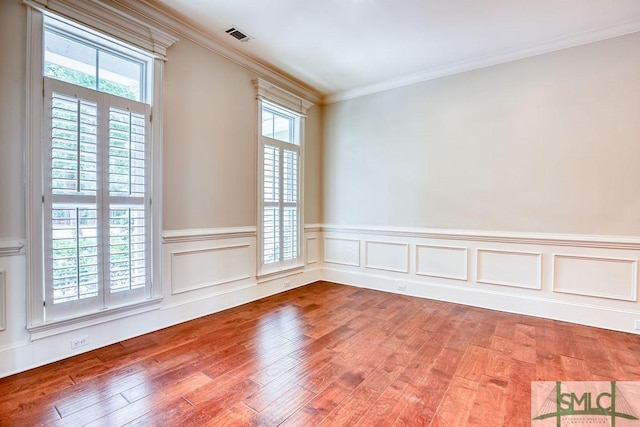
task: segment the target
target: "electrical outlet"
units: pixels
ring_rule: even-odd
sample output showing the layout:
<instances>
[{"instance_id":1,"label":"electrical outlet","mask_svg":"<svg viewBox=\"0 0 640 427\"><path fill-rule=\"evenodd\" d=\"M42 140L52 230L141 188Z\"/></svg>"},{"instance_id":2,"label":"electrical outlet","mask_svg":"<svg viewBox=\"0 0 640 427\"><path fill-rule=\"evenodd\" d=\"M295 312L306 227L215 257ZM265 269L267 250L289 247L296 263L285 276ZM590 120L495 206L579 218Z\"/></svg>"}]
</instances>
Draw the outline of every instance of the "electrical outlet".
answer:
<instances>
[{"instance_id":1,"label":"electrical outlet","mask_svg":"<svg viewBox=\"0 0 640 427\"><path fill-rule=\"evenodd\" d=\"M401 292L405 292L407 291L407 287L406 285L402 285L397 287L397 290Z\"/></svg>"},{"instance_id":2,"label":"electrical outlet","mask_svg":"<svg viewBox=\"0 0 640 427\"><path fill-rule=\"evenodd\" d=\"M89 339L88 335L84 335L86 336L79 337L71 340L71 348L74 349L87 345L89 343Z\"/></svg>"},{"instance_id":3,"label":"electrical outlet","mask_svg":"<svg viewBox=\"0 0 640 427\"><path fill-rule=\"evenodd\" d=\"M640 320L635 320L635 324L634 328L635 330L639 330L640 332Z\"/></svg>"},{"instance_id":4,"label":"electrical outlet","mask_svg":"<svg viewBox=\"0 0 640 427\"><path fill-rule=\"evenodd\" d=\"M285 281L283 284L283 286L285 289L290 287L291 286L291 282L289 281Z\"/></svg>"}]
</instances>

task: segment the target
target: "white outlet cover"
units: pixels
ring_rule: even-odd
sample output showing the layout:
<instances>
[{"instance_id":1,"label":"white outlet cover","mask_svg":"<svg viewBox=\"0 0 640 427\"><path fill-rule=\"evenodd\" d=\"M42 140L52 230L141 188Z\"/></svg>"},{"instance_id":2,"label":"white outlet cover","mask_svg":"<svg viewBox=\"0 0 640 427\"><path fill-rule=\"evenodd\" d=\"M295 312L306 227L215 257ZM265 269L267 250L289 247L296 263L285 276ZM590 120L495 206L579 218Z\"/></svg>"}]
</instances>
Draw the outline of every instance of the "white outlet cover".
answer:
<instances>
[{"instance_id":1,"label":"white outlet cover","mask_svg":"<svg viewBox=\"0 0 640 427\"><path fill-rule=\"evenodd\" d=\"M71 340L71 348L74 349L87 345L89 342L88 336L82 336Z\"/></svg>"}]
</instances>

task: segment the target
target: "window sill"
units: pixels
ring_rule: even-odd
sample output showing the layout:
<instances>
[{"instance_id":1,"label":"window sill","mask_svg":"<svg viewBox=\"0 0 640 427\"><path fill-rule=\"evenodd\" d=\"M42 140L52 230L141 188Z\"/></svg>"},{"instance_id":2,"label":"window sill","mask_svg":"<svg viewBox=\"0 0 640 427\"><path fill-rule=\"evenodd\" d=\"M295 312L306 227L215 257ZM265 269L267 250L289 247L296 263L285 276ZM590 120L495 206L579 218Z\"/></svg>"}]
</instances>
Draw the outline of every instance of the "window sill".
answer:
<instances>
[{"instance_id":1,"label":"window sill","mask_svg":"<svg viewBox=\"0 0 640 427\"><path fill-rule=\"evenodd\" d=\"M282 278L296 274L303 273L305 267L303 264L291 266L276 270L266 270L259 273L256 277L258 283L262 283Z\"/></svg>"},{"instance_id":2,"label":"window sill","mask_svg":"<svg viewBox=\"0 0 640 427\"><path fill-rule=\"evenodd\" d=\"M160 309L159 304L163 298L161 297L156 297L144 301L124 306L121 306L66 319L57 320L27 327L27 329L31 335L31 341L33 341L52 336L96 325L127 317L132 316Z\"/></svg>"}]
</instances>

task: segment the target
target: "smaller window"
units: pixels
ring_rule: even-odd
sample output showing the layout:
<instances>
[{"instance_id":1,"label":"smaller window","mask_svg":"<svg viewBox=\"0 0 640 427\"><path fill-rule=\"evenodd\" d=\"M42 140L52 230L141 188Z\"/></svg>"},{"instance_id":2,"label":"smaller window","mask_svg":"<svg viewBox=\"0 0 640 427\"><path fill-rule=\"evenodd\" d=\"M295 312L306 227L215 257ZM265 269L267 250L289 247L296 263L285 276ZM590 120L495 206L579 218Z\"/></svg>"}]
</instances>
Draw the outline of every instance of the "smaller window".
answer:
<instances>
[{"instance_id":1,"label":"smaller window","mask_svg":"<svg viewBox=\"0 0 640 427\"><path fill-rule=\"evenodd\" d=\"M300 244L301 229L300 180L301 147L300 146L301 116L266 101L261 101L262 135L261 139L262 162L261 167L262 177L261 202L262 206L261 229L262 240L261 245L262 254L261 259L263 266L279 264L283 267L289 265L298 265L301 259Z\"/></svg>"}]
</instances>

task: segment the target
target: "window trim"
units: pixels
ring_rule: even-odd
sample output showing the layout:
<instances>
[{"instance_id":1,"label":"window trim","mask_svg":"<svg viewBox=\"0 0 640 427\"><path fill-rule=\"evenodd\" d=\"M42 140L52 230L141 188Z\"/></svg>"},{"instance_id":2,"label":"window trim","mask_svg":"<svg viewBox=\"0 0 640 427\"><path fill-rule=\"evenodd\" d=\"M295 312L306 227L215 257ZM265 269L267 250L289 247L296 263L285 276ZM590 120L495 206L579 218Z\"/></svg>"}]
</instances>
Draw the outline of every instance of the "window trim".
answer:
<instances>
[{"instance_id":1,"label":"window trim","mask_svg":"<svg viewBox=\"0 0 640 427\"><path fill-rule=\"evenodd\" d=\"M281 277L282 273L296 273L304 267L305 251L304 244L304 147L305 123L306 111L314 104L304 99L262 79L257 79L253 82L256 90L257 108L257 208L256 216L257 220L257 258L256 262L258 283L269 278ZM264 248L263 217L264 213L263 160L263 148L265 144L265 139L272 140L278 143L279 141L262 135L262 119L263 101L284 109L294 115L298 116L297 125L297 136L292 144L298 146L298 254L294 260L290 260L264 264L263 252Z\"/></svg>"},{"instance_id":2,"label":"window trim","mask_svg":"<svg viewBox=\"0 0 640 427\"><path fill-rule=\"evenodd\" d=\"M93 0L86 1L66 0L22 0L27 7L27 53L26 76L26 126L25 167L27 252L26 263L27 299L27 329L33 335L56 327L83 323L98 317L107 322L115 314L124 310L131 310L162 300L161 232L162 216L162 112L163 68L166 50L176 42L176 38L114 8ZM132 45L151 56L153 65L151 88L147 102L151 108L150 138L152 145L152 154L150 175L152 188L151 223L151 273L152 282L150 299L65 319L45 322L43 310L44 292L42 234L44 229L42 200L43 190L44 134L44 86L43 65L44 14L50 14L56 19L81 25Z\"/></svg>"}]
</instances>

